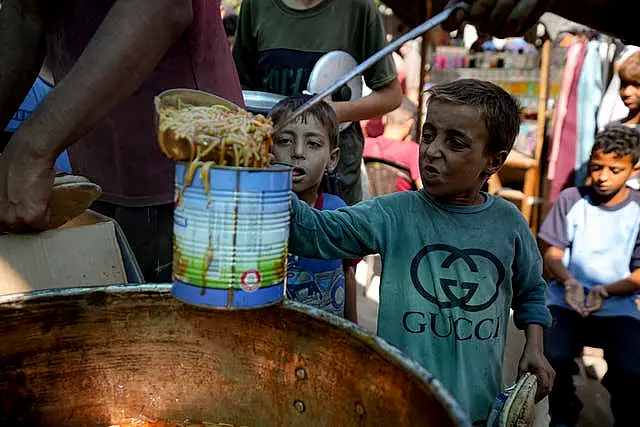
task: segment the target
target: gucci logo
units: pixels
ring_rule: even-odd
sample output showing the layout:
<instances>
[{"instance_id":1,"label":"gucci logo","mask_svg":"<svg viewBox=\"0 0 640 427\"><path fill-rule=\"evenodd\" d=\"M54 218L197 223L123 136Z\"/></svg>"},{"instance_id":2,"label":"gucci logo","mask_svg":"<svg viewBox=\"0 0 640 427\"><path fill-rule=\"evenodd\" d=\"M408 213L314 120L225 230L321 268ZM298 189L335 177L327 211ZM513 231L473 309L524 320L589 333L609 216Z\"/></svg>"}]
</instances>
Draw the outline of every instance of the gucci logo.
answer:
<instances>
[{"instance_id":1,"label":"gucci logo","mask_svg":"<svg viewBox=\"0 0 640 427\"><path fill-rule=\"evenodd\" d=\"M412 260L410 271L412 283L418 292L427 300L441 308L453 308L458 307L469 312L477 312L485 310L495 302L499 294L499 289L505 277L505 268L499 259L488 251L481 249L460 249L444 244L432 244L424 247ZM494 267L497 273L497 278L488 291L484 285L480 293L480 284L476 282L466 281L459 282L457 278L446 278L447 272L453 267L461 262L470 273L479 273L478 262L488 263ZM436 252L443 252L447 255L439 265L440 271L444 277L440 277L437 284L435 278L439 272L434 272L434 284L426 288L419 278L419 268L425 257ZM436 292L435 286L439 286L442 292ZM454 292L454 288L459 288L459 292Z\"/></svg>"}]
</instances>

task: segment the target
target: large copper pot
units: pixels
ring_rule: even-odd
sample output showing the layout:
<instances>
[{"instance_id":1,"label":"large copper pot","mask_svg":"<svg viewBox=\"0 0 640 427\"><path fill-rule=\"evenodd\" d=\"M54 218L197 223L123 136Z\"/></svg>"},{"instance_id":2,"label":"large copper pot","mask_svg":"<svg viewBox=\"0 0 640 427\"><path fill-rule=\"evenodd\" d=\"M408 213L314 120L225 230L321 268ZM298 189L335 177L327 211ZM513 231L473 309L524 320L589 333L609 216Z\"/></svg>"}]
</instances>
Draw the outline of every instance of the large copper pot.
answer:
<instances>
[{"instance_id":1,"label":"large copper pot","mask_svg":"<svg viewBox=\"0 0 640 427\"><path fill-rule=\"evenodd\" d=\"M133 417L176 420L186 419L254 426L442 426L469 425L465 416L438 381L422 368L381 340L342 320L313 309L292 303L261 309L232 312L217 312L184 304L171 297L169 285L140 285L46 291L0 298L0 426L105 426Z\"/></svg>"}]
</instances>

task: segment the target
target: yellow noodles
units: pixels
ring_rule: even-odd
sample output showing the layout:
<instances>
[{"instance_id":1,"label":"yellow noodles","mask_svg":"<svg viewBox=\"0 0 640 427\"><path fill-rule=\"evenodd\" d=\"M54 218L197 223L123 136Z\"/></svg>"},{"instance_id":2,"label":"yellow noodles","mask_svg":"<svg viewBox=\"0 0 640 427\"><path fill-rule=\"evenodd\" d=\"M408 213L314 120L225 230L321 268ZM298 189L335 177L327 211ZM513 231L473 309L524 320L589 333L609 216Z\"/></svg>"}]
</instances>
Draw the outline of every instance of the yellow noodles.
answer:
<instances>
[{"instance_id":1,"label":"yellow noodles","mask_svg":"<svg viewBox=\"0 0 640 427\"><path fill-rule=\"evenodd\" d=\"M162 109L160 116L159 130L162 136L170 133L170 137L177 141L186 141L189 146L187 158L172 158L172 153L162 146L163 150L173 160L189 161L193 163L211 161L221 166L255 167L260 168L268 166L268 154L271 143L272 123L262 115L255 116L243 110L233 110L221 105L217 105L205 107L186 104L180 104L176 107Z\"/></svg>"}]
</instances>

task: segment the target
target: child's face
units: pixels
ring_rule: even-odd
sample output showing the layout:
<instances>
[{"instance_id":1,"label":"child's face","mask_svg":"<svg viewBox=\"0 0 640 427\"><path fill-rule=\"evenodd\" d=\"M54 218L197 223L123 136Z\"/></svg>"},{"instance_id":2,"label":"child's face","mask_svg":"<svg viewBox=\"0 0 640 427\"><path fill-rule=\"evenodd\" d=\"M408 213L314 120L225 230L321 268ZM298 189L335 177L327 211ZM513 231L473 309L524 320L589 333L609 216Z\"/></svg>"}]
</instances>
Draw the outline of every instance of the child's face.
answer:
<instances>
[{"instance_id":1,"label":"child's face","mask_svg":"<svg viewBox=\"0 0 640 427\"><path fill-rule=\"evenodd\" d=\"M272 151L276 161L294 164L293 179L293 191L297 194L308 192L316 192L320 185L325 171L336 169L339 157L339 148L332 149L327 131L315 117L307 116L303 119L287 125L273 137L273 146Z\"/></svg>"},{"instance_id":2,"label":"child's face","mask_svg":"<svg viewBox=\"0 0 640 427\"><path fill-rule=\"evenodd\" d=\"M640 109L640 81L634 81L621 79L620 91L620 95L624 104L631 110L634 111Z\"/></svg>"},{"instance_id":3,"label":"child's face","mask_svg":"<svg viewBox=\"0 0 640 427\"><path fill-rule=\"evenodd\" d=\"M429 104L420 144L420 165L422 182L429 193L437 197L442 197L447 201L458 204L475 204L481 201L480 190L487 177L496 172L503 163L507 153L491 154L487 152L488 134L484 121L479 112L473 107L432 100Z\"/></svg>"},{"instance_id":4,"label":"child's face","mask_svg":"<svg viewBox=\"0 0 640 427\"><path fill-rule=\"evenodd\" d=\"M632 154L621 156L614 153L606 153L602 150L597 150L590 159L589 164L589 171L592 187L596 194L605 198L610 198L616 195L622 189L626 188L626 183L629 178L634 175L635 171Z\"/></svg>"}]
</instances>

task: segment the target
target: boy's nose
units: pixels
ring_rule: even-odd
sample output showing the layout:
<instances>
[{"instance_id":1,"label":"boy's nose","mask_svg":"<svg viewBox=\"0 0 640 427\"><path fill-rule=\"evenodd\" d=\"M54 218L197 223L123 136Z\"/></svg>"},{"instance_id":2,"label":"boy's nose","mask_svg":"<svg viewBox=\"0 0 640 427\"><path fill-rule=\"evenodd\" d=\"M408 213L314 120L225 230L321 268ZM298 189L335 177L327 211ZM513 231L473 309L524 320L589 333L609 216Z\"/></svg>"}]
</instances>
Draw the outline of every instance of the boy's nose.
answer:
<instances>
[{"instance_id":1,"label":"boy's nose","mask_svg":"<svg viewBox=\"0 0 640 427\"><path fill-rule=\"evenodd\" d=\"M431 159L441 157L442 155L441 149L441 145L440 141L436 140L435 140L430 143L425 145L424 151L426 156Z\"/></svg>"},{"instance_id":2,"label":"boy's nose","mask_svg":"<svg viewBox=\"0 0 640 427\"><path fill-rule=\"evenodd\" d=\"M293 144L293 150L292 157L297 158L304 158L305 156L305 148L304 143L300 142L296 142L298 143Z\"/></svg>"}]
</instances>

